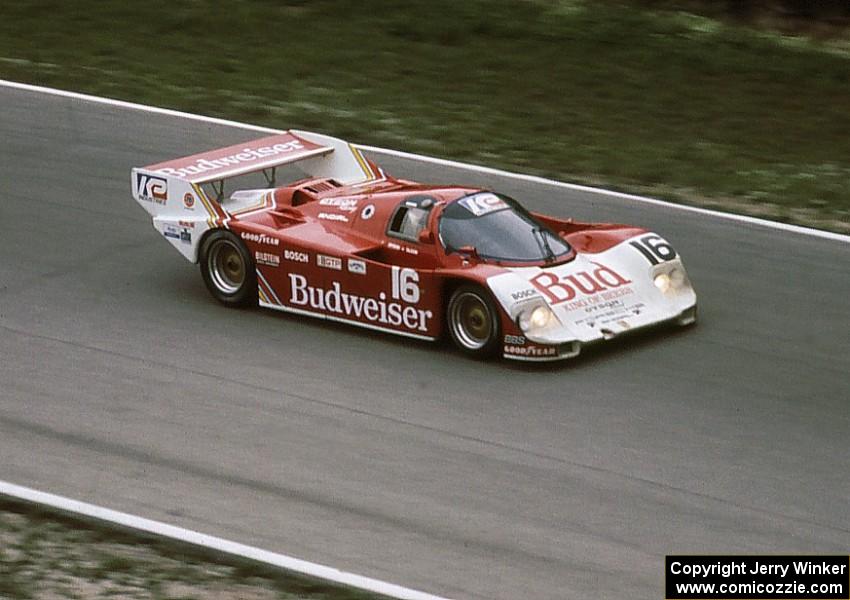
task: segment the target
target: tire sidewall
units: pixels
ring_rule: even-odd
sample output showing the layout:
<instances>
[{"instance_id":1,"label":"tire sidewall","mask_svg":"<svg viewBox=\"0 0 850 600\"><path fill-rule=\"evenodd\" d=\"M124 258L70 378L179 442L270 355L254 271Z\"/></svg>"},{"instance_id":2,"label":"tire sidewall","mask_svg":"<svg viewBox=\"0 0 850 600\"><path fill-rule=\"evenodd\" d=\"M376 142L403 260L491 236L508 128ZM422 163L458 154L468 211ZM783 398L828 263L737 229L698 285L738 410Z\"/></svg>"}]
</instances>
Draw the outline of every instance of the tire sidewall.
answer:
<instances>
[{"instance_id":1,"label":"tire sidewall","mask_svg":"<svg viewBox=\"0 0 850 600\"><path fill-rule=\"evenodd\" d=\"M472 284L462 284L454 290L446 307L445 315L446 321L446 328L453 343L461 352L469 356L483 359L495 357L500 348L501 332L501 324L500 313L491 294L478 285ZM481 348L469 348L457 337L452 321L453 306L463 294L472 293L479 298L486 307L491 324L491 334L487 342Z\"/></svg>"},{"instance_id":2,"label":"tire sidewall","mask_svg":"<svg viewBox=\"0 0 850 600\"><path fill-rule=\"evenodd\" d=\"M199 259L200 270L205 284L211 295L221 303L230 306L242 306L257 305L257 291L256 268L250 253L244 243L236 235L229 231L219 229L212 232L205 237L202 244ZM244 263L245 277L242 283L234 293L227 293L218 288L212 278L210 271L209 260L210 251L215 245L226 241L234 246L238 251Z\"/></svg>"}]
</instances>

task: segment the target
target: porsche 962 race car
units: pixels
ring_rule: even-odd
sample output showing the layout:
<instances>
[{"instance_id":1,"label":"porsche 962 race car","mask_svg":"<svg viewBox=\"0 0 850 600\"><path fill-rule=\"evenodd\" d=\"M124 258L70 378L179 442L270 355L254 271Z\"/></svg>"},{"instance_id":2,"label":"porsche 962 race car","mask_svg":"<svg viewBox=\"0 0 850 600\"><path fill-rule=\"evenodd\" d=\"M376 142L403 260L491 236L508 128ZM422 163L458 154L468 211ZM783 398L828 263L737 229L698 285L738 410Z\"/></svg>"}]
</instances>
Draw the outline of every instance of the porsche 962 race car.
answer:
<instances>
[{"instance_id":1,"label":"porsche 962 race car","mask_svg":"<svg viewBox=\"0 0 850 600\"><path fill-rule=\"evenodd\" d=\"M435 340L447 333L462 353L483 357L501 355L510 359L539 361L563 359L578 355L584 345L614 338L625 332L669 322L685 326L696 320L696 297L681 260L671 245L657 234L634 226L575 222L529 212L512 198L491 191L461 186L430 186L393 178L363 156L359 149L339 139L308 132L290 131L257 140L131 170L132 196L152 215L154 227L189 261L200 264L201 275L212 296L225 305L259 305L296 314L339 321L423 340ZM278 187L277 171L296 168L309 177ZM257 178L266 175L259 188L224 190L249 174Z\"/></svg>"}]
</instances>

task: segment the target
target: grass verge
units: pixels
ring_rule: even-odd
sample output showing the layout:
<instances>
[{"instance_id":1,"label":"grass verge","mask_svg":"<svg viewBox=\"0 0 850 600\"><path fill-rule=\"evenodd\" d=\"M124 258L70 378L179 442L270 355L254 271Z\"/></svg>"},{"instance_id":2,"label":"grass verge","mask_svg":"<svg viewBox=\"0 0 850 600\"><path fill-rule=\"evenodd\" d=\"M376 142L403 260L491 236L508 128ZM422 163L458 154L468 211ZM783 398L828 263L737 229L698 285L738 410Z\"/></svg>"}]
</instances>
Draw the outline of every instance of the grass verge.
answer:
<instances>
[{"instance_id":1,"label":"grass verge","mask_svg":"<svg viewBox=\"0 0 850 600\"><path fill-rule=\"evenodd\" d=\"M387 0L244 0L223 6L210 0L132 3L121 0L36 0L5 5L0 13L0 77L286 128L313 129L356 141L547 176L846 232L850 229L850 44L845 38L817 41L744 27L708 16L614 0L410 0L401 5Z\"/></svg>"},{"instance_id":2,"label":"grass verge","mask_svg":"<svg viewBox=\"0 0 850 600\"><path fill-rule=\"evenodd\" d=\"M192 546L112 527L99 522L0 497L0 598L7 600L40 600L104 598L109 597L134 600L378 600L383 597L284 573L280 570L245 560L231 559Z\"/></svg>"}]
</instances>

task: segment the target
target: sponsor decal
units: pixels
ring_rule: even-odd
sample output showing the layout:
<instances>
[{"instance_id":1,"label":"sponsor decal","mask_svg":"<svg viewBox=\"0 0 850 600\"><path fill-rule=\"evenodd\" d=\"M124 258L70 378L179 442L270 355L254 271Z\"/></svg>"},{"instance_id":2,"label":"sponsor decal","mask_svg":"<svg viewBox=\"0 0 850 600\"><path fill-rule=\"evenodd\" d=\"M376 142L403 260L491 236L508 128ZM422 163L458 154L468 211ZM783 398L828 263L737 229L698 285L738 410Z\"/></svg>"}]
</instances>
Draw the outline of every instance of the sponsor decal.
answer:
<instances>
[{"instance_id":1,"label":"sponsor decal","mask_svg":"<svg viewBox=\"0 0 850 600\"><path fill-rule=\"evenodd\" d=\"M326 198L318 200L321 206L327 206L334 207L345 212L354 212L357 208L358 204L358 200L354 198Z\"/></svg>"},{"instance_id":2,"label":"sponsor decal","mask_svg":"<svg viewBox=\"0 0 850 600\"><path fill-rule=\"evenodd\" d=\"M306 253L288 249L285 249L283 255L284 259L295 262L304 263L309 263L309 255Z\"/></svg>"},{"instance_id":3,"label":"sponsor decal","mask_svg":"<svg viewBox=\"0 0 850 600\"><path fill-rule=\"evenodd\" d=\"M589 314L598 313L601 311L608 311L622 309L625 307L622 300L617 299L602 301L601 298L594 298L595 302L589 302L586 300L579 300L571 303L567 307L573 309L584 308L585 313Z\"/></svg>"},{"instance_id":4,"label":"sponsor decal","mask_svg":"<svg viewBox=\"0 0 850 600\"><path fill-rule=\"evenodd\" d=\"M167 203L167 180L164 178L144 173L136 173L138 195L139 199L163 205Z\"/></svg>"},{"instance_id":5,"label":"sponsor decal","mask_svg":"<svg viewBox=\"0 0 850 600\"><path fill-rule=\"evenodd\" d=\"M475 216L482 216L495 211L508 208L508 205L500 198L494 194L490 193L481 193L463 198L457 202Z\"/></svg>"},{"instance_id":6,"label":"sponsor decal","mask_svg":"<svg viewBox=\"0 0 850 600\"><path fill-rule=\"evenodd\" d=\"M621 300L602 301L601 298L590 298L587 300L599 300L598 303L583 307L586 317L574 321L578 325L586 325L590 327L603 326L615 323L624 329L630 329L631 325L626 319L634 315L638 315L642 312L646 305L643 303L627 304Z\"/></svg>"},{"instance_id":7,"label":"sponsor decal","mask_svg":"<svg viewBox=\"0 0 850 600\"><path fill-rule=\"evenodd\" d=\"M273 237L265 234L261 234L249 232L241 232L241 238L245 240L261 244L270 245L275 247L279 245L279 239Z\"/></svg>"},{"instance_id":8,"label":"sponsor decal","mask_svg":"<svg viewBox=\"0 0 850 600\"><path fill-rule=\"evenodd\" d=\"M273 253L266 252L256 251L254 255L255 257L255 261L257 264L270 266L275 267L279 266L280 262L280 257Z\"/></svg>"},{"instance_id":9,"label":"sponsor decal","mask_svg":"<svg viewBox=\"0 0 850 600\"><path fill-rule=\"evenodd\" d=\"M317 215L319 219L342 222L349 222L349 218L344 215L336 213L328 213L322 212Z\"/></svg>"},{"instance_id":10,"label":"sponsor decal","mask_svg":"<svg viewBox=\"0 0 850 600\"><path fill-rule=\"evenodd\" d=\"M576 310L583 309L585 313L589 314L603 310L625 308L625 303L621 300L617 298L635 293L630 287L626 287L616 290L610 290L598 295L584 298L579 298L569 302L565 306L567 310Z\"/></svg>"},{"instance_id":11,"label":"sponsor decal","mask_svg":"<svg viewBox=\"0 0 850 600\"><path fill-rule=\"evenodd\" d=\"M347 267L349 272L362 275L366 275L367 269L366 262L362 260L352 259L348 259L347 263Z\"/></svg>"},{"instance_id":12,"label":"sponsor decal","mask_svg":"<svg viewBox=\"0 0 850 600\"><path fill-rule=\"evenodd\" d=\"M511 298L515 301L517 301L533 297L536 295L535 289L528 289L522 290L515 292L511 293Z\"/></svg>"},{"instance_id":13,"label":"sponsor decal","mask_svg":"<svg viewBox=\"0 0 850 600\"><path fill-rule=\"evenodd\" d=\"M390 249L402 252L413 255L418 255L419 251L417 248L408 246L403 246L395 242L389 241L391 242L387 242L387 247Z\"/></svg>"},{"instance_id":14,"label":"sponsor decal","mask_svg":"<svg viewBox=\"0 0 850 600\"><path fill-rule=\"evenodd\" d=\"M327 256L328 255L317 254L317 265L324 268L335 270L342 270L342 258Z\"/></svg>"},{"instance_id":15,"label":"sponsor decal","mask_svg":"<svg viewBox=\"0 0 850 600\"><path fill-rule=\"evenodd\" d=\"M179 226L191 229L194 229L195 225L195 221L188 221L182 220L178 222Z\"/></svg>"},{"instance_id":16,"label":"sponsor decal","mask_svg":"<svg viewBox=\"0 0 850 600\"><path fill-rule=\"evenodd\" d=\"M232 155L214 159L196 159L194 164L179 168L166 167L158 170L162 174L179 177L188 177L210 171L252 162L274 156L304 149L303 144L298 140L291 141L257 148L245 148L241 151Z\"/></svg>"},{"instance_id":17,"label":"sponsor decal","mask_svg":"<svg viewBox=\"0 0 850 600\"><path fill-rule=\"evenodd\" d=\"M361 219L366 220L370 219L374 216L375 210L374 205L370 204L362 208L361 215Z\"/></svg>"},{"instance_id":18,"label":"sponsor decal","mask_svg":"<svg viewBox=\"0 0 850 600\"><path fill-rule=\"evenodd\" d=\"M557 356L557 348L552 346L536 346L532 345L526 346L510 345L506 344L504 347L504 353L508 355L531 357L552 357Z\"/></svg>"},{"instance_id":19,"label":"sponsor decal","mask_svg":"<svg viewBox=\"0 0 850 600\"><path fill-rule=\"evenodd\" d=\"M192 239L191 232L187 227L178 226L171 224L166 224L163 230L163 234L165 237L179 240L184 243L191 243Z\"/></svg>"},{"instance_id":20,"label":"sponsor decal","mask_svg":"<svg viewBox=\"0 0 850 600\"><path fill-rule=\"evenodd\" d=\"M508 335L504 335L504 343L512 345L521 345L519 346L525 345L526 341L525 336Z\"/></svg>"},{"instance_id":21,"label":"sponsor decal","mask_svg":"<svg viewBox=\"0 0 850 600\"><path fill-rule=\"evenodd\" d=\"M290 272L290 294L289 303L294 306L308 307L331 314L341 315L373 323L395 327L403 327L409 330L426 332L429 320L433 318L433 313L429 310L423 310L409 304L403 296L399 299L387 300L385 292L381 292L378 298L366 297L344 292L339 282L333 281L328 289L309 285L308 277ZM419 297L418 286L416 286L416 302ZM410 289L406 287L408 294Z\"/></svg>"},{"instance_id":22,"label":"sponsor decal","mask_svg":"<svg viewBox=\"0 0 850 600\"><path fill-rule=\"evenodd\" d=\"M189 210L193 210L195 202L195 196L191 193L186 193L183 198L183 203L185 208Z\"/></svg>"},{"instance_id":23,"label":"sponsor decal","mask_svg":"<svg viewBox=\"0 0 850 600\"><path fill-rule=\"evenodd\" d=\"M593 262L597 268L591 271L582 271L559 278L555 273L543 271L530 279L530 283L553 305L559 304L573 300L580 296L594 296L600 293L607 300L634 293L632 289L627 285L633 283L609 267ZM575 306L571 305L567 308L580 308L579 304Z\"/></svg>"}]
</instances>

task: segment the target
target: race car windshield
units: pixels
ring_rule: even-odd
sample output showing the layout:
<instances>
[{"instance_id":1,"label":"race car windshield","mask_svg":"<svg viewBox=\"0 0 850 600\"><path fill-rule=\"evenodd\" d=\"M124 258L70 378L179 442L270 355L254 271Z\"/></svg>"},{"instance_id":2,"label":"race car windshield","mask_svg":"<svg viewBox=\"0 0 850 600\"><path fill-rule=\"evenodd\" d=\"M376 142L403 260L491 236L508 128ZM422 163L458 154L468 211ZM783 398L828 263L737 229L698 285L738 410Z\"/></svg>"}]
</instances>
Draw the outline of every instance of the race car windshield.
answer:
<instances>
[{"instance_id":1,"label":"race car windshield","mask_svg":"<svg viewBox=\"0 0 850 600\"><path fill-rule=\"evenodd\" d=\"M568 243L537 221L517 203L509 198L491 193L479 193L464 197L447 206L443 212L439 228L440 238L447 252L452 253L465 246L473 246L480 257L498 260L524 262L553 261L568 254L571 249Z\"/></svg>"}]
</instances>

